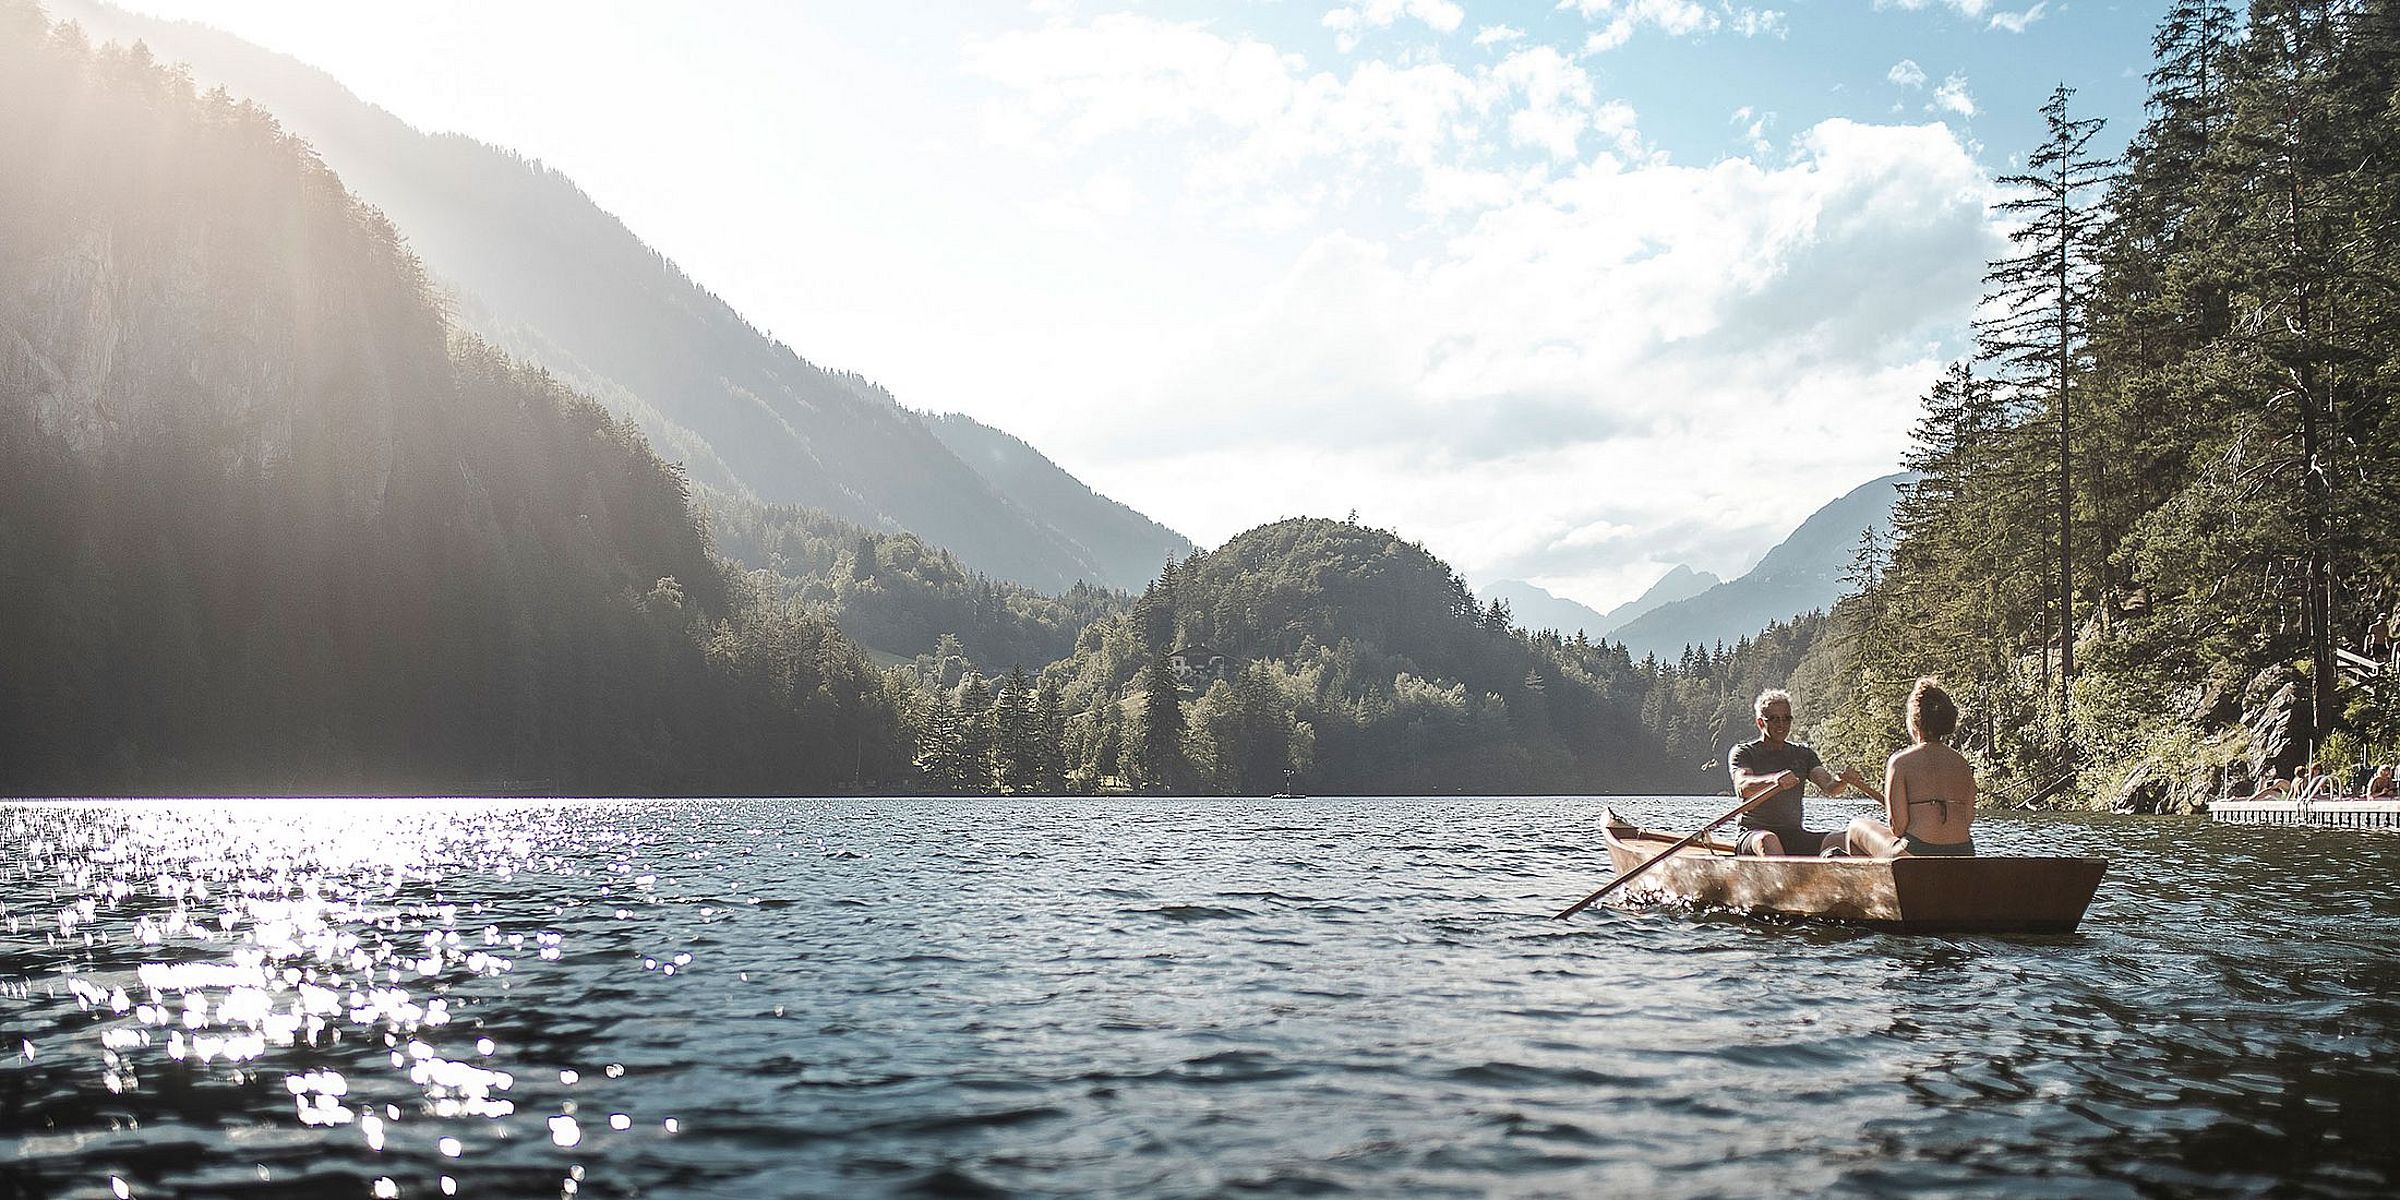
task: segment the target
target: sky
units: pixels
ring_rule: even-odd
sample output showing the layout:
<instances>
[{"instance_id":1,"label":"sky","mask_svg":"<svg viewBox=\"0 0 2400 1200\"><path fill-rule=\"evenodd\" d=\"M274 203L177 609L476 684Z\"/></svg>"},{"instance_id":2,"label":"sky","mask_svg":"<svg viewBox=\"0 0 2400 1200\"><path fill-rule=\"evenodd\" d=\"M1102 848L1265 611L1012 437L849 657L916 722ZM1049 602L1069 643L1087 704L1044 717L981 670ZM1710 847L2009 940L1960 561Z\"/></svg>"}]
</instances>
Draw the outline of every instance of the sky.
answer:
<instances>
[{"instance_id":1,"label":"sky","mask_svg":"<svg viewBox=\"0 0 2400 1200\"><path fill-rule=\"evenodd\" d=\"M2117 145L2138 126L2152 30L2165 4L1973 0L1556 0L1235 0L616 3L606 0L322 4L322 0L123 0L124 8L213 25L321 68L422 130L461 132L547 162L754 323L815 363L875 379L913 409L962 412L1024 438L1081 479L1207 546L1283 516L1349 516L1419 541L1478 585L1515 577L1605 610L1678 565L1737 576L1821 504L1898 467L1922 393L1968 344L1984 263L2004 245L1987 205L2040 131L2036 107L2062 82Z\"/></svg>"}]
</instances>

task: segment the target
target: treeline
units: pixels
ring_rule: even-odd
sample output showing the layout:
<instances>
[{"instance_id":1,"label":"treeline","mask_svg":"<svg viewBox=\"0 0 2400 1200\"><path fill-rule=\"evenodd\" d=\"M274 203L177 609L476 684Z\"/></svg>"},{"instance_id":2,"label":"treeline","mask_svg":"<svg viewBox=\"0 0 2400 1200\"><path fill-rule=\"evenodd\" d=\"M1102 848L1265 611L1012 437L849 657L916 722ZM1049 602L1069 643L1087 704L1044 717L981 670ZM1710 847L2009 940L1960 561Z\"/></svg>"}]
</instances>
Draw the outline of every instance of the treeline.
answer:
<instances>
[{"instance_id":1,"label":"treeline","mask_svg":"<svg viewBox=\"0 0 2400 1200\"><path fill-rule=\"evenodd\" d=\"M1811 652L1817 648L1829 621L1818 611L1773 624L1753 638L1745 637L1729 648L1721 642L1709 649L1689 645L1675 661L1649 656L1632 667L1641 686L1638 711L1642 727L1657 739L1682 778L1678 791L1713 793L1729 789L1728 749L1759 736L1753 721L1755 697L1770 687L1793 691L1798 710L1815 718L1831 682L1812 668Z\"/></svg>"},{"instance_id":2,"label":"treeline","mask_svg":"<svg viewBox=\"0 0 2400 1200\"><path fill-rule=\"evenodd\" d=\"M1254 529L1219 548L1169 565L1127 612L1084 629L1071 656L1047 669L1026 703L1032 712L1059 714L1042 732L1059 743L1058 769L1070 786L1266 792L1295 788L1367 793L1608 791L1656 786L1672 772L1633 712L1642 688L1621 650L1576 658L1553 636L1533 637L1514 627L1503 605L1480 610L1461 579L1423 549L1383 531L1331 520L1293 519ZM977 679L940 697L936 723L973 720L986 710Z\"/></svg>"},{"instance_id":3,"label":"treeline","mask_svg":"<svg viewBox=\"0 0 2400 1200\"><path fill-rule=\"evenodd\" d=\"M1990 270L1976 357L1956 364L1928 397L1908 464L1926 477L1906 492L1874 583L1834 613L1830 674L1854 682L1825 734L1857 754L1899 742L1898 699L1917 673L1943 673L1969 710L1960 737L2006 794L2179 804L2315 755L2338 762L2400 753L2400 706L2387 670L2343 678L2340 655L2390 661L2400 557L2388 510L2400 469L2400 429L2391 400L2400 370L2400 6L2385 0L2258 0L2241 21L2223 3L2177 0L2158 29L2147 122L2119 159L2097 154L2098 122L2078 117L2063 86L2044 109L2049 136L2009 181L2015 244Z\"/></svg>"},{"instance_id":4,"label":"treeline","mask_svg":"<svg viewBox=\"0 0 2400 1200\"><path fill-rule=\"evenodd\" d=\"M1078 582L1056 598L964 568L948 550L928 545L911 533L873 531L820 511L754 502L705 488L701 497L716 547L729 559L756 572L759 585L800 603L829 611L842 630L861 645L903 658L921 658L926 678L954 687L964 671L979 668L988 674L1015 664L1044 664L1068 656L1085 626L1124 612L1131 600L1122 592Z\"/></svg>"},{"instance_id":5,"label":"treeline","mask_svg":"<svg viewBox=\"0 0 2400 1200\"><path fill-rule=\"evenodd\" d=\"M420 270L392 228L265 113L154 64L142 49L98 51L21 0L0 1L0 162L0 240L0 517L0 789L16 793L229 790L436 790L511 782L569 792L807 791L906 773L903 698L823 616L747 588L713 557L680 473L600 408L448 328Z\"/></svg>"}]
</instances>

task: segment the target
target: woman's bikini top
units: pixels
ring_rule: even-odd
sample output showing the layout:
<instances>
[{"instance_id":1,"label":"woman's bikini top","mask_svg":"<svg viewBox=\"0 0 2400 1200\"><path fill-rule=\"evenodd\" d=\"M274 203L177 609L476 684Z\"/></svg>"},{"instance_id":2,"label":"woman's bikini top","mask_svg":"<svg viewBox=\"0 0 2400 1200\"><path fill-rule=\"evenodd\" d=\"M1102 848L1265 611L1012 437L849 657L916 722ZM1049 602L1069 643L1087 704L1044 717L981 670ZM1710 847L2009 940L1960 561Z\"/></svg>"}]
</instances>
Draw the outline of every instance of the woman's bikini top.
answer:
<instances>
[{"instance_id":1,"label":"woman's bikini top","mask_svg":"<svg viewBox=\"0 0 2400 1200\"><path fill-rule=\"evenodd\" d=\"M1909 808L1924 805L1938 806L1940 819L1946 823L1950 818L1950 800L1938 798L1915 800L1908 801Z\"/></svg>"}]
</instances>

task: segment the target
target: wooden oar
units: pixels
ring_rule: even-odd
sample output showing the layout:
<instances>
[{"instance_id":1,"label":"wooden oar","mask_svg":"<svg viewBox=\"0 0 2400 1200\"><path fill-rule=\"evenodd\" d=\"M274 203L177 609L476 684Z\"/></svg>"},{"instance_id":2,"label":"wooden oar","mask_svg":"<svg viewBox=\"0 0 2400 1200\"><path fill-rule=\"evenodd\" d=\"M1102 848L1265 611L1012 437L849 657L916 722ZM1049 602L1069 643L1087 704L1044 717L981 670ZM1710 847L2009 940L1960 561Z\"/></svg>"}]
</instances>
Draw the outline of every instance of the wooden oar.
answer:
<instances>
[{"instance_id":1,"label":"wooden oar","mask_svg":"<svg viewBox=\"0 0 2400 1200\"><path fill-rule=\"evenodd\" d=\"M1694 844L1711 832L1776 795L1782 789L1768 789L1759 796L1743 802L1710 822L1655 857L1620 875L1605 886L1555 915L1554 920L1573 916L1656 865Z\"/></svg>"},{"instance_id":2,"label":"wooden oar","mask_svg":"<svg viewBox=\"0 0 2400 1200\"><path fill-rule=\"evenodd\" d=\"M1658 855L1621 875L1602 888L1555 915L1554 920L1573 916L1654 866L1697 842L1717 828L1761 804L1780 789L1771 789L1758 797L1743 803L1718 817ZM1880 803L1885 800L1879 790L1862 782L1858 787Z\"/></svg>"}]
</instances>

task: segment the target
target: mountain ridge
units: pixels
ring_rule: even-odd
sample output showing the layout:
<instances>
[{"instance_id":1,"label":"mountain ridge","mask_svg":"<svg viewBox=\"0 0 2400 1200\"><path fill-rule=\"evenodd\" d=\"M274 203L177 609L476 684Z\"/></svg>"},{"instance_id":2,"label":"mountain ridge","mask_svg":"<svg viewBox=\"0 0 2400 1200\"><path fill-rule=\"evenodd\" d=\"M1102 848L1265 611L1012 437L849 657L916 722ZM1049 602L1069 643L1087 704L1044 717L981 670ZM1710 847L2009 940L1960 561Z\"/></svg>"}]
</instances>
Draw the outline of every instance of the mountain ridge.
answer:
<instances>
[{"instance_id":1,"label":"mountain ridge","mask_svg":"<svg viewBox=\"0 0 2400 1200\"><path fill-rule=\"evenodd\" d=\"M534 159L454 133L427 133L360 99L328 73L205 26L143 17L87 0L51 0L54 14L73 18L96 39L137 40L202 80L251 97L314 147L354 193L386 213L430 272L456 293L454 318L501 349L543 367L637 425L666 456L682 461L694 480L767 503L807 506L886 531L908 530L997 577L1060 593L1079 580L1139 588L1168 555L1189 552L1191 543L1164 529L1137 555L1096 553L1084 536L1116 546L1128 537L1126 522L1102 507L1095 533L1072 508L1041 516L958 456L926 421L864 375L820 367L760 330L590 199L572 179Z\"/></svg>"},{"instance_id":2,"label":"mountain ridge","mask_svg":"<svg viewBox=\"0 0 2400 1200\"><path fill-rule=\"evenodd\" d=\"M1688 598L1662 605L1614 629L1609 636L1638 658L1651 653L1672 659L1689 646L1705 647L1756 635L1771 623L1828 607L1843 594L1849 564L1861 537L1871 529L1889 532L1897 488L1918 476L1904 471L1870 480L1815 511L1742 576L1718 584Z\"/></svg>"}]
</instances>

